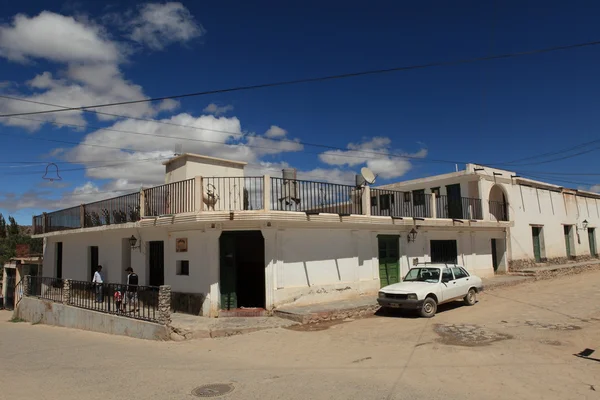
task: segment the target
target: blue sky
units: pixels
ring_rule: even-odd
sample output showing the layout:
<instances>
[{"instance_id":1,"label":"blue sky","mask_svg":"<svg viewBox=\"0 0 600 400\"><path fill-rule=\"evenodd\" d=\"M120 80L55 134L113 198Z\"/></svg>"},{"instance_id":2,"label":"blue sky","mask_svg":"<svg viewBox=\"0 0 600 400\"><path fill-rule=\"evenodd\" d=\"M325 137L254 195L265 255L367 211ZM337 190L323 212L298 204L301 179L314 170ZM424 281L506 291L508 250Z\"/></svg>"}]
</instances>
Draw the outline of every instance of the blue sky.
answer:
<instances>
[{"instance_id":1,"label":"blue sky","mask_svg":"<svg viewBox=\"0 0 600 400\"><path fill-rule=\"evenodd\" d=\"M378 173L382 183L453 171L456 165L435 160L497 164L550 152L600 138L600 125L597 70L600 46L531 56L316 83L189 98L178 101L102 109L106 112L146 119L158 119L185 127L83 113L59 113L26 117L39 120L0 119L0 135L4 135L0 153L0 213L15 215L20 223L30 223L32 214L124 193L163 181L161 161L180 144L183 150L249 161L248 174L276 174L284 165L297 167L305 179L351 182L353 174L366 164ZM408 2L244 2L240 1L163 3L111 2L65 2L23 1L3 4L0 16L0 94L67 106L86 105L389 67L484 56L598 40L599 5L594 2L488 2L465 1L451 4L442 1ZM531 159L509 169L571 187L593 187L599 179L576 174L597 172L595 151L554 162L560 155ZM39 105L0 99L0 114L48 109ZM46 161L58 163L63 180L50 183L42 179ZM324 153L326 149L300 144L293 140L361 151ZM141 133L145 135L97 130L101 127ZM416 158L403 159L389 154L406 154ZM593 149L589 146L564 155ZM554 172L571 175L545 175Z\"/></svg>"}]
</instances>

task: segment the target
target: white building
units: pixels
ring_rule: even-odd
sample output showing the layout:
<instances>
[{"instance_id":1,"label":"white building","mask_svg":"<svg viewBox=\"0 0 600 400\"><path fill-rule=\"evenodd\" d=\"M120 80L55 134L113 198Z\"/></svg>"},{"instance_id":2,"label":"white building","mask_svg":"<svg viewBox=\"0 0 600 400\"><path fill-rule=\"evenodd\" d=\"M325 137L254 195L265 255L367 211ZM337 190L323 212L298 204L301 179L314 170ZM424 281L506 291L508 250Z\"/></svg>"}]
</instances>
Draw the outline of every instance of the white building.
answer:
<instances>
[{"instance_id":1,"label":"white building","mask_svg":"<svg viewBox=\"0 0 600 400\"><path fill-rule=\"evenodd\" d=\"M44 275L90 282L95 266L102 264L105 282L125 282L125 268L132 266L140 277L140 285L172 285L174 310L212 316L241 307L275 308L286 303L306 304L376 293L381 286L399 280L414 263L433 261L459 262L472 272L484 277L493 275L495 270L506 271L512 259L528 260L534 257L530 237L520 233L531 222L516 222L519 216L532 214L529 197L523 196L523 212L514 193L527 192L519 178L511 178L511 173L468 165L465 171L374 188L295 180L295 176L277 177L248 177L243 175L243 163L184 153L166 163L166 184L139 192L34 217L36 236L44 238ZM544 222L540 250L543 257L560 257L550 254L550 222ZM580 256L584 249L574 238L573 254ZM595 202L581 203L596 208ZM545 216L532 224L541 224Z\"/></svg>"}]
</instances>

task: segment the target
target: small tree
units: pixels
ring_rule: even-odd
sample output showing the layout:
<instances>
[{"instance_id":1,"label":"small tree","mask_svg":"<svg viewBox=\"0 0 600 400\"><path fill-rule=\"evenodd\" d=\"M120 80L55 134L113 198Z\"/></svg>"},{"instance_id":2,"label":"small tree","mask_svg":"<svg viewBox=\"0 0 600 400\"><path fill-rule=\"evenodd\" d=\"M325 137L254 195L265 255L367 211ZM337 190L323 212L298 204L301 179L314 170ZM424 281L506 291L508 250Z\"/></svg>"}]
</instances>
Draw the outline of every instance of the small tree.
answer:
<instances>
[{"instance_id":1,"label":"small tree","mask_svg":"<svg viewBox=\"0 0 600 400\"><path fill-rule=\"evenodd\" d=\"M8 235L11 236L18 236L20 233L19 226L14 218L15 217L9 216L9 220Z\"/></svg>"},{"instance_id":2,"label":"small tree","mask_svg":"<svg viewBox=\"0 0 600 400\"><path fill-rule=\"evenodd\" d=\"M7 228L6 221L3 215L0 212L0 239L5 239L7 236Z\"/></svg>"}]
</instances>

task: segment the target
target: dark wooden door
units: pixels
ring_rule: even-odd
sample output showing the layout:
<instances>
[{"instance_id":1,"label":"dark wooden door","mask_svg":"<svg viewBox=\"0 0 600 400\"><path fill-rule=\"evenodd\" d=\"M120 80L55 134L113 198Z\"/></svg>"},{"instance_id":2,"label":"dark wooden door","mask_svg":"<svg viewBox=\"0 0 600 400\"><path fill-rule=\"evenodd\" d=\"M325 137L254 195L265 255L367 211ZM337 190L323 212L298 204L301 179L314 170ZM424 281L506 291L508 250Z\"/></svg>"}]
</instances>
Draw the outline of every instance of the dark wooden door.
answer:
<instances>
[{"instance_id":1,"label":"dark wooden door","mask_svg":"<svg viewBox=\"0 0 600 400\"><path fill-rule=\"evenodd\" d=\"M98 246L90 246L90 279L91 281L94 275L94 274L97 270L97 268L99 264L99 251Z\"/></svg>"},{"instance_id":2,"label":"dark wooden door","mask_svg":"<svg viewBox=\"0 0 600 400\"><path fill-rule=\"evenodd\" d=\"M497 270L499 265L498 266L497 247L497 240L495 239L491 239L491 246L492 258L493 268L495 272Z\"/></svg>"},{"instance_id":3,"label":"dark wooden door","mask_svg":"<svg viewBox=\"0 0 600 400\"><path fill-rule=\"evenodd\" d=\"M220 275L219 284L221 295L221 309L228 310L238 308L237 299L237 293L236 288L237 284L236 263L235 236L227 233L223 233L220 238Z\"/></svg>"},{"instance_id":4,"label":"dark wooden door","mask_svg":"<svg viewBox=\"0 0 600 400\"><path fill-rule=\"evenodd\" d=\"M159 286L164 285L164 241L149 241L149 286Z\"/></svg>"},{"instance_id":5,"label":"dark wooden door","mask_svg":"<svg viewBox=\"0 0 600 400\"><path fill-rule=\"evenodd\" d=\"M62 279L62 269L63 249L63 244L62 242L58 242L57 244L56 242L56 278L61 279Z\"/></svg>"},{"instance_id":6,"label":"dark wooden door","mask_svg":"<svg viewBox=\"0 0 600 400\"><path fill-rule=\"evenodd\" d=\"M431 250L431 261L434 263L438 263L457 264L458 259L457 244L457 240L431 240L430 244Z\"/></svg>"},{"instance_id":7,"label":"dark wooden door","mask_svg":"<svg viewBox=\"0 0 600 400\"><path fill-rule=\"evenodd\" d=\"M541 254L541 244L540 240L541 228L539 227L532 227L533 248L534 252L534 257L536 262L541 262L542 259Z\"/></svg>"},{"instance_id":8,"label":"dark wooden door","mask_svg":"<svg viewBox=\"0 0 600 400\"><path fill-rule=\"evenodd\" d=\"M461 219L463 218L461 193L460 184L454 184L452 185L447 185L446 187L448 206L448 214L449 218L457 219Z\"/></svg>"},{"instance_id":9,"label":"dark wooden door","mask_svg":"<svg viewBox=\"0 0 600 400\"><path fill-rule=\"evenodd\" d=\"M597 254L596 242L595 233L595 229L593 228L588 228L588 238L590 250L590 255L593 257L597 257L598 253Z\"/></svg>"},{"instance_id":10,"label":"dark wooden door","mask_svg":"<svg viewBox=\"0 0 600 400\"><path fill-rule=\"evenodd\" d=\"M378 245L379 249L378 253L379 259L379 269L380 283L382 287L400 282L399 259L399 236L395 235L380 235L378 238Z\"/></svg>"},{"instance_id":11,"label":"dark wooden door","mask_svg":"<svg viewBox=\"0 0 600 400\"><path fill-rule=\"evenodd\" d=\"M4 301L4 308L11 310L15 307L15 299L16 277L16 270L13 268L6 268L6 282L5 280L6 288L6 297Z\"/></svg>"}]
</instances>

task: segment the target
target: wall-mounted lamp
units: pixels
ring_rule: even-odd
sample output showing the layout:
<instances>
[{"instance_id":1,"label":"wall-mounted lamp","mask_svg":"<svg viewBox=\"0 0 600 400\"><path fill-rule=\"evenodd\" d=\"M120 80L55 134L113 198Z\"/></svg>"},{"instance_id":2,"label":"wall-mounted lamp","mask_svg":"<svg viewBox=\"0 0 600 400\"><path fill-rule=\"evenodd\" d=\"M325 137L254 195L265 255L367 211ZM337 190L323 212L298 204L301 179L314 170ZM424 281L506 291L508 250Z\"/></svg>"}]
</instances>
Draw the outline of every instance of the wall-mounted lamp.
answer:
<instances>
[{"instance_id":1,"label":"wall-mounted lamp","mask_svg":"<svg viewBox=\"0 0 600 400\"><path fill-rule=\"evenodd\" d=\"M407 235L407 241L410 242L415 242L416 238L418 232L413 227L410 232Z\"/></svg>"},{"instance_id":2,"label":"wall-mounted lamp","mask_svg":"<svg viewBox=\"0 0 600 400\"><path fill-rule=\"evenodd\" d=\"M141 242L140 245L136 246L137 240L137 239L133 234L128 240L132 250L133 249L140 248L141 246Z\"/></svg>"},{"instance_id":3,"label":"wall-mounted lamp","mask_svg":"<svg viewBox=\"0 0 600 400\"><path fill-rule=\"evenodd\" d=\"M582 225L582 226L584 230L588 228L588 224L589 224L587 220L583 220Z\"/></svg>"}]
</instances>

